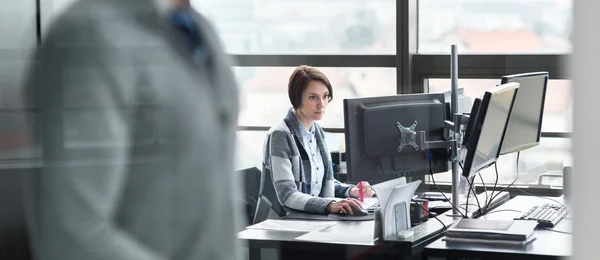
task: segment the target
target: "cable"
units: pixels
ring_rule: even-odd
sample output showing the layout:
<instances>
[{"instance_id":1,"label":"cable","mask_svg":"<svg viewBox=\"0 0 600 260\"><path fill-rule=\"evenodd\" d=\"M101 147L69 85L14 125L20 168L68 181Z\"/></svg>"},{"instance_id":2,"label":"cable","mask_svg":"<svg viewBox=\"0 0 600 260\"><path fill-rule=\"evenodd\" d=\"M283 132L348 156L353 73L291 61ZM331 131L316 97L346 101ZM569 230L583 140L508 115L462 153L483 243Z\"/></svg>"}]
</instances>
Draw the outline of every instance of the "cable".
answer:
<instances>
[{"instance_id":1,"label":"cable","mask_svg":"<svg viewBox=\"0 0 600 260\"><path fill-rule=\"evenodd\" d=\"M514 186L514 181L510 186L514 187L515 188L528 195L533 196L544 199L550 200L555 202L566 208L567 208L564 204L559 202L556 200L548 198L535 195L531 194L532 193L527 192L516 186ZM520 156L520 152L518 152L517 157L517 178L519 174L519 172L518 164Z\"/></svg>"},{"instance_id":2,"label":"cable","mask_svg":"<svg viewBox=\"0 0 600 260\"><path fill-rule=\"evenodd\" d=\"M494 189L493 187L492 192L490 196L490 200L488 201L486 201L486 203L484 211L482 214L483 216L488 211L489 207L489 206L493 200L494 199L495 199L494 195L495 189L496 189L499 177L498 171L496 171L496 179L494 185ZM494 163L494 165L496 168L497 169L496 163Z\"/></svg>"},{"instance_id":3,"label":"cable","mask_svg":"<svg viewBox=\"0 0 600 260\"><path fill-rule=\"evenodd\" d=\"M535 195L525 191L518 187L513 185L510 185L513 187L528 195L533 196L535 197L544 199L553 201L557 203L558 204L559 204L564 207L567 208L564 204L559 202L556 200L550 198L538 196L539 195Z\"/></svg>"},{"instance_id":4,"label":"cable","mask_svg":"<svg viewBox=\"0 0 600 260\"><path fill-rule=\"evenodd\" d=\"M482 182L484 189L485 194L486 196L486 200L485 200L487 203L488 199L488 193L486 185L484 179L483 181L483 176L482 178L481 173L478 173L479 176Z\"/></svg>"},{"instance_id":5,"label":"cable","mask_svg":"<svg viewBox=\"0 0 600 260\"><path fill-rule=\"evenodd\" d=\"M477 205L472 203L471 203L467 205L477 207ZM460 205L461 210L462 209L465 209L465 205Z\"/></svg>"},{"instance_id":6,"label":"cable","mask_svg":"<svg viewBox=\"0 0 600 260\"><path fill-rule=\"evenodd\" d=\"M555 202L560 205L566 208L568 208L562 203L558 202L558 201L553 199L532 194L514 185L514 184L517 180L519 176L519 169L518 164L520 156L520 152L518 152L517 155L517 159L516 164L517 162L517 167L516 169L517 175L514 181L510 184L501 190L500 193L505 190L509 188L509 187L513 187L517 189L525 194L539 198L545 199L548 200ZM498 176L498 171L496 166L496 173ZM493 197L492 200L496 198L494 197Z\"/></svg>"},{"instance_id":7,"label":"cable","mask_svg":"<svg viewBox=\"0 0 600 260\"><path fill-rule=\"evenodd\" d=\"M386 174L383 166L382 160L381 157L378 161L378 164L380 168L382 173L386 179L388 178Z\"/></svg>"},{"instance_id":8,"label":"cable","mask_svg":"<svg viewBox=\"0 0 600 260\"><path fill-rule=\"evenodd\" d=\"M466 178L467 182L469 185L469 191L467 195L467 201L466 205L469 205L468 201L469 199L470 191L473 190L474 196L476 200L480 215L482 212L482 210L479 199L478 198L476 193L476 189L473 187L474 181L473 182L469 182L468 178ZM466 213L467 217L468 215L468 210ZM468 208L468 206L465 207Z\"/></svg>"},{"instance_id":9,"label":"cable","mask_svg":"<svg viewBox=\"0 0 600 260\"><path fill-rule=\"evenodd\" d=\"M429 162L430 172L431 178L433 183L435 187L443 196L451 205L453 208L457 210L462 217L467 218L460 210L459 208L455 206L451 200L447 198L447 197L441 190L437 185L435 181L432 167L431 162L429 159L428 164Z\"/></svg>"},{"instance_id":10,"label":"cable","mask_svg":"<svg viewBox=\"0 0 600 260\"><path fill-rule=\"evenodd\" d=\"M510 186L514 186L514 183L518 180L519 174L518 167L518 163L520 152L518 152L517 157L517 167L516 176L512 183L505 187L500 190L496 195L497 196L492 196L490 203L498 196L504 191L508 189ZM497 177L499 175L496 163L495 165L495 169Z\"/></svg>"},{"instance_id":11,"label":"cable","mask_svg":"<svg viewBox=\"0 0 600 260\"><path fill-rule=\"evenodd\" d=\"M468 210L470 194L471 190L472 190L475 195L475 198L477 202L477 206L481 215L482 211L482 208L481 210L480 202L478 198L476 193L476 189L473 188L473 183L475 182L469 182L467 177L467 181L469 184L469 189L465 206L465 215L469 216L468 215ZM464 172L464 169L462 164L460 162L459 165L462 171ZM486 194L486 201L487 199L487 192Z\"/></svg>"},{"instance_id":12,"label":"cable","mask_svg":"<svg viewBox=\"0 0 600 260\"><path fill-rule=\"evenodd\" d=\"M469 199L472 188L471 184L468 180L468 178L466 178L467 183L469 184L465 207L465 215L468 216L468 211Z\"/></svg>"},{"instance_id":13,"label":"cable","mask_svg":"<svg viewBox=\"0 0 600 260\"><path fill-rule=\"evenodd\" d=\"M491 211L486 214L487 215L494 213L501 212L513 212L522 213L522 211L509 209L502 209L500 210L495 210Z\"/></svg>"},{"instance_id":14,"label":"cable","mask_svg":"<svg viewBox=\"0 0 600 260\"><path fill-rule=\"evenodd\" d=\"M551 229L552 228L541 227L542 229L558 233L570 235L573 235L573 233L562 231Z\"/></svg>"},{"instance_id":15,"label":"cable","mask_svg":"<svg viewBox=\"0 0 600 260\"><path fill-rule=\"evenodd\" d=\"M434 217L435 219L441 223L444 228L445 231L447 228L447 227L437 216L437 214L432 214L429 210L424 208L423 206L413 199L410 199L416 204L424 210L430 215Z\"/></svg>"},{"instance_id":16,"label":"cable","mask_svg":"<svg viewBox=\"0 0 600 260\"><path fill-rule=\"evenodd\" d=\"M520 150L517 154L516 164L516 168L517 176L519 175L519 164L520 154Z\"/></svg>"},{"instance_id":17,"label":"cable","mask_svg":"<svg viewBox=\"0 0 600 260\"><path fill-rule=\"evenodd\" d=\"M467 177L467 181L469 184L469 189L467 195L466 203L464 208L465 210L465 215L468 216L468 210L470 194L472 189L471 183L468 182L468 178ZM461 167L461 171L464 172L464 169L460 162L459 165Z\"/></svg>"}]
</instances>

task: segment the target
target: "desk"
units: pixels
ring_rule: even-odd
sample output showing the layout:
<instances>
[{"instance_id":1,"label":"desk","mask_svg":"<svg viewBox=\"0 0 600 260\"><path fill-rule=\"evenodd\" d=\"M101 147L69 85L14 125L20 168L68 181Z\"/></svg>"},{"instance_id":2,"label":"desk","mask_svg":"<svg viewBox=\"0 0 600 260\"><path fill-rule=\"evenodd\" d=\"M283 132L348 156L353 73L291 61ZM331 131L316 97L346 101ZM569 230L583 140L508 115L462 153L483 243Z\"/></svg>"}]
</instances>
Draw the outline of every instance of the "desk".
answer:
<instances>
[{"instance_id":1,"label":"desk","mask_svg":"<svg viewBox=\"0 0 600 260\"><path fill-rule=\"evenodd\" d=\"M301 241L294 239L308 232L296 232L269 230L247 229L237 234L238 238L245 242L249 248L250 252L250 259L260 259L260 249L265 248L285 249L284 251L292 251L294 254L293 259L325 259L329 260L338 259L377 259L372 257L378 256L387 259L401 259L410 258L423 251L425 245L432 239L439 237L444 227L435 219L429 219L428 221L418 226L412 228L415 232L413 237L406 239L399 239L392 241L381 241L379 240L369 244L351 245L353 244L338 244L335 240L329 243ZM344 234L350 232L363 234L369 237L373 237L375 221L335 221L336 224L319 232L332 232ZM448 226L456 220L443 215L438 218ZM287 254L284 259L290 259ZM368 258L362 257L368 255Z\"/></svg>"},{"instance_id":2,"label":"desk","mask_svg":"<svg viewBox=\"0 0 600 260\"><path fill-rule=\"evenodd\" d=\"M544 229L536 228L535 233L537 239L525 247L521 248L504 248L485 245L463 244L455 244L449 245L440 238L425 247L424 254L428 257L469 258L494 259L509 259L513 260L522 259L559 259L571 255L571 247L572 235L559 233ZM504 219L512 219L521 213L502 210L515 210L524 212L534 205L546 203L556 203L542 198L527 196L517 196L491 212L482 218L499 220ZM570 216L566 216L552 229L565 232L571 232L572 228L572 220ZM552 198L558 201L562 203L562 199Z\"/></svg>"}]
</instances>

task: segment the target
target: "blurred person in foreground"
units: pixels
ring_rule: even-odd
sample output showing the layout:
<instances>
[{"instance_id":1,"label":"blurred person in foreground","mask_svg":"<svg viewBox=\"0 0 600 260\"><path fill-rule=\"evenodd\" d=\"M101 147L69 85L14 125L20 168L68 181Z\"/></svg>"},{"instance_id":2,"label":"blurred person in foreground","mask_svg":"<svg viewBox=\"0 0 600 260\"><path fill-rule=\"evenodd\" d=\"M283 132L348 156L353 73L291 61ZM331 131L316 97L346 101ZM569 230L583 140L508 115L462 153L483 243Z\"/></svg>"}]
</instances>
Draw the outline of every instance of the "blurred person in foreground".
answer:
<instances>
[{"instance_id":1,"label":"blurred person in foreground","mask_svg":"<svg viewBox=\"0 0 600 260\"><path fill-rule=\"evenodd\" d=\"M38 50L25 86L27 100L41 111L35 119L41 121L42 127L35 129L35 136L43 145L43 166L38 174L25 176L26 211L31 244L36 259L85 259L138 260L181 259L239 259L237 232L241 226L240 186L233 174L233 158L238 110L238 94L230 64L213 29L205 19L191 9L188 1L160 0L79 0L54 21Z\"/></svg>"}]
</instances>

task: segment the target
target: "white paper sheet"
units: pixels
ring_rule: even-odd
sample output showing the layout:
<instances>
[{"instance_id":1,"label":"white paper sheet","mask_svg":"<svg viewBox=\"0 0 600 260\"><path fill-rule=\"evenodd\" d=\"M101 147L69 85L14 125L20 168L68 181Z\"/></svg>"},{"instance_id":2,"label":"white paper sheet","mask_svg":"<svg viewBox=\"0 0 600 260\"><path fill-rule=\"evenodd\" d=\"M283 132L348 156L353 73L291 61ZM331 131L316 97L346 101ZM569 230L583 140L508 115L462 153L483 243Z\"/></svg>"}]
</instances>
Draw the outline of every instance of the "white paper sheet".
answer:
<instances>
[{"instance_id":1,"label":"white paper sheet","mask_svg":"<svg viewBox=\"0 0 600 260\"><path fill-rule=\"evenodd\" d=\"M336 222L328 221L316 221L294 220L281 220L269 219L254 225L247 227L249 229L264 229L268 230L289 231L297 231L306 232L319 231L334 225L336 224Z\"/></svg>"},{"instance_id":2,"label":"white paper sheet","mask_svg":"<svg viewBox=\"0 0 600 260\"><path fill-rule=\"evenodd\" d=\"M357 234L350 231L344 233L324 232L310 232L294 239L298 240L316 242L328 243L337 244L343 244L366 245L373 245L374 240L371 234Z\"/></svg>"}]
</instances>

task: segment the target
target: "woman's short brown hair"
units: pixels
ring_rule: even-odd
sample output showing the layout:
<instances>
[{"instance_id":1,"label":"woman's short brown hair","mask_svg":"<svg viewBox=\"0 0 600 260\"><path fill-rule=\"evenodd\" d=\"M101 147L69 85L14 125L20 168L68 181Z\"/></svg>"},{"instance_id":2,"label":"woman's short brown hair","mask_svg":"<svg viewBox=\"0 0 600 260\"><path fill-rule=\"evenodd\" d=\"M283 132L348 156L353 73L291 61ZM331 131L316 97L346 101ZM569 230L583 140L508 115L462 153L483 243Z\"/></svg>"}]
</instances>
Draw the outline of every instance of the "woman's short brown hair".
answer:
<instances>
[{"instance_id":1,"label":"woman's short brown hair","mask_svg":"<svg viewBox=\"0 0 600 260\"><path fill-rule=\"evenodd\" d=\"M306 89L310 82L314 80L322 82L327 88L329 92L329 101L333 100L333 92L332 87L328 78L319 70L313 67L303 65L296 67L291 75L289 80L288 89L289 98L291 102L294 109L301 107L302 98L302 94Z\"/></svg>"}]
</instances>

